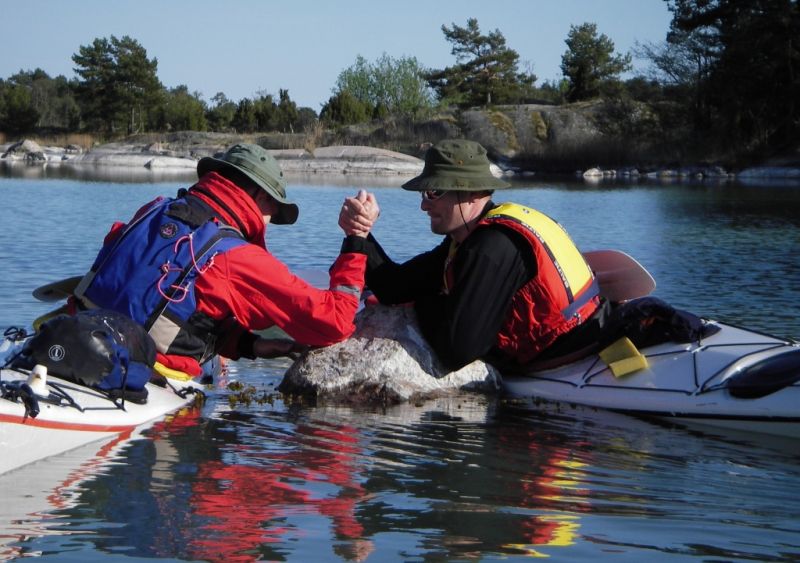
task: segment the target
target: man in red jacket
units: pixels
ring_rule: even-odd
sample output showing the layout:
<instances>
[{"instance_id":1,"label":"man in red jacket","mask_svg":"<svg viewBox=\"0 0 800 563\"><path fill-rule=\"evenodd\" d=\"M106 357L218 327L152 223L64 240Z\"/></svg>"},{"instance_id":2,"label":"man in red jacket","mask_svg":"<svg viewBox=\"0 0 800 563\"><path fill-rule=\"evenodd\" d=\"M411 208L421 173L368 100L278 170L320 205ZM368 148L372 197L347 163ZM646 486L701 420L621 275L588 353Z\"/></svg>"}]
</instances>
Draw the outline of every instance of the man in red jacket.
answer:
<instances>
[{"instance_id":1,"label":"man in red jacket","mask_svg":"<svg viewBox=\"0 0 800 563\"><path fill-rule=\"evenodd\" d=\"M354 331L354 319L363 287L366 256L360 251L341 253L330 269L330 289L319 290L295 275L267 249L265 242L266 224L294 224L299 208L287 200L283 175L277 162L261 146L238 143L219 158L205 157L198 162L198 182L174 198L159 198L141 208L128 224L115 223L90 271L75 290L76 302L80 308L105 308L125 313L145 327L156 343L158 368L183 372L196 377L203 371L201 365L217 353L229 359L282 356L308 346L326 346L345 339ZM295 340L267 339L253 333L276 325ZM365 234L345 233L356 238Z\"/></svg>"}]
</instances>

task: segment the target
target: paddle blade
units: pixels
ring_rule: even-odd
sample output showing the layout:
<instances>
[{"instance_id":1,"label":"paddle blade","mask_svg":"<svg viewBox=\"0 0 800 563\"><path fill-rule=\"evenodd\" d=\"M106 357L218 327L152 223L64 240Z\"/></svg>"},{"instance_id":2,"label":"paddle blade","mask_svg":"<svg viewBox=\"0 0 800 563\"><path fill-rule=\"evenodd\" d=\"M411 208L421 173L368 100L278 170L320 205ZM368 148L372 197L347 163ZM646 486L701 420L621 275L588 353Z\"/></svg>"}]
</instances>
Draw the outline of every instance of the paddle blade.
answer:
<instances>
[{"instance_id":1,"label":"paddle blade","mask_svg":"<svg viewBox=\"0 0 800 563\"><path fill-rule=\"evenodd\" d=\"M590 267L594 272L600 288L601 295L610 301L615 302L625 301L649 295L656 287L656 282L647 270L637 261L626 253L616 250L598 250L582 253Z\"/></svg>"},{"instance_id":2,"label":"paddle blade","mask_svg":"<svg viewBox=\"0 0 800 563\"><path fill-rule=\"evenodd\" d=\"M83 276L76 276L64 279L41 286L33 290L32 294L35 299L45 302L53 302L62 300L67 298L71 295L77 287Z\"/></svg>"}]
</instances>

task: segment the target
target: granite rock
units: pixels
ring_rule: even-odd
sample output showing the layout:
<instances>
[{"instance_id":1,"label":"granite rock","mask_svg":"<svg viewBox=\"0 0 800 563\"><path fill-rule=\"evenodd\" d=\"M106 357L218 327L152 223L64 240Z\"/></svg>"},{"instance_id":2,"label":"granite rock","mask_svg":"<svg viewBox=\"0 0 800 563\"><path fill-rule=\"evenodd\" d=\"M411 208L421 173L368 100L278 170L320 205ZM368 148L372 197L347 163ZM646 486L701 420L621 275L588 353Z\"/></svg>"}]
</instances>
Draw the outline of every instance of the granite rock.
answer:
<instances>
[{"instance_id":1,"label":"granite rock","mask_svg":"<svg viewBox=\"0 0 800 563\"><path fill-rule=\"evenodd\" d=\"M346 341L327 347L309 351L296 361L287 371L278 389L283 393L309 395L322 402L357 404L395 404L406 401L439 397L455 394L464 390L492 392L499 388L500 374L490 365L478 360L456 371L448 371L441 363L420 332L413 308L369 305L357 315L355 333Z\"/></svg>"}]
</instances>

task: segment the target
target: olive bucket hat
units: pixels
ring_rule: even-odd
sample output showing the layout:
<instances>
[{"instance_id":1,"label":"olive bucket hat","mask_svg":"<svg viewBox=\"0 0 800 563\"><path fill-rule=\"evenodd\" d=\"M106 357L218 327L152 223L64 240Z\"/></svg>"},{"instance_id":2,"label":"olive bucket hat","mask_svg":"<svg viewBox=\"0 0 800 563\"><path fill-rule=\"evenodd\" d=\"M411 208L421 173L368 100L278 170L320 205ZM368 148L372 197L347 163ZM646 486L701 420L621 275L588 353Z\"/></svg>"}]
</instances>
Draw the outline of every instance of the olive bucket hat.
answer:
<instances>
[{"instance_id":1,"label":"olive bucket hat","mask_svg":"<svg viewBox=\"0 0 800 563\"><path fill-rule=\"evenodd\" d=\"M414 191L436 190L455 191L480 191L506 188L511 185L496 177L491 173L489 160L485 148L476 142L467 140L443 140L426 151L424 167L421 174L402 185L404 189Z\"/></svg>"},{"instance_id":2,"label":"olive bucket hat","mask_svg":"<svg viewBox=\"0 0 800 563\"><path fill-rule=\"evenodd\" d=\"M291 224L296 221L299 213L298 206L287 199L285 188L286 183L279 165L275 159L263 148L254 144L236 144L229 148L220 158L212 157L204 157L198 162L197 169L198 177L214 171L224 172L231 169L242 173L265 191L278 202L278 213L272 217L271 222L277 224Z\"/></svg>"}]
</instances>

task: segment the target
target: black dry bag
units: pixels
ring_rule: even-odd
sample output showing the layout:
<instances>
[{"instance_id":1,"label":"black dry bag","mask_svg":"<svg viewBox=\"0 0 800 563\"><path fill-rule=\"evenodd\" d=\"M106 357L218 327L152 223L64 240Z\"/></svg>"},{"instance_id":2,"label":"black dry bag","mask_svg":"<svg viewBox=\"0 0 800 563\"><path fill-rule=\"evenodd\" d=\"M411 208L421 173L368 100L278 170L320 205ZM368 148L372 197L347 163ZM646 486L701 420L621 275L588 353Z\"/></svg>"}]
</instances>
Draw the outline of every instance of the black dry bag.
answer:
<instances>
[{"instance_id":1,"label":"black dry bag","mask_svg":"<svg viewBox=\"0 0 800 563\"><path fill-rule=\"evenodd\" d=\"M155 344L142 326L123 314L107 310L99 309L81 312L76 315L59 315L42 324L37 333L25 344L21 353L14 362L12 366L30 369L37 364L45 365L49 372L62 378L107 391L125 389L140 391L150 379L156 355Z\"/></svg>"}]
</instances>

